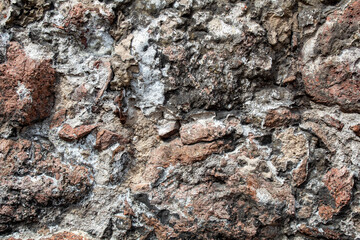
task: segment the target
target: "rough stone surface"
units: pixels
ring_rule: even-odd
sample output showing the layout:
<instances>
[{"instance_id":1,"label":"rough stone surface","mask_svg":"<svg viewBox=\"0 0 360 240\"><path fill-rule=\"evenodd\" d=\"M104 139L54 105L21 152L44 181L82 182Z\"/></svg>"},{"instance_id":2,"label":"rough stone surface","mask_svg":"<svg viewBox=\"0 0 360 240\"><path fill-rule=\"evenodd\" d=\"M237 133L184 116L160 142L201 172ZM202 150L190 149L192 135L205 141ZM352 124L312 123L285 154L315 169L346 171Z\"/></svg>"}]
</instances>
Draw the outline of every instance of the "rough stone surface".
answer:
<instances>
[{"instance_id":1,"label":"rough stone surface","mask_svg":"<svg viewBox=\"0 0 360 240\"><path fill-rule=\"evenodd\" d=\"M264 126L269 127L279 127L289 125L296 122L300 120L300 115L296 113L292 113L291 110L290 110L286 108L282 108L278 109L270 110L267 114L267 115L265 119Z\"/></svg>"},{"instance_id":2,"label":"rough stone surface","mask_svg":"<svg viewBox=\"0 0 360 240\"><path fill-rule=\"evenodd\" d=\"M36 121L38 121L50 116L50 112L53 105L54 99L55 69L52 68L50 61L46 60L36 61L27 56L19 43L11 42L7 51L7 62L1 65L0 66L1 77L0 90L1 88L0 99L1 104L0 111L0 123L5 124L8 122L13 125L17 124L24 125L28 125Z\"/></svg>"},{"instance_id":3,"label":"rough stone surface","mask_svg":"<svg viewBox=\"0 0 360 240\"><path fill-rule=\"evenodd\" d=\"M170 137L178 132L180 127L179 123L176 121L171 121L158 127L158 134L160 137L161 138L165 139Z\"/></svg>"},{"instance_id":4,"label":"rough stone surface","mask_svg":"<svg viewBox=\"0 0 360 240\"><path fill-rule=\"evenodd\" d=\"M64 163L59 159L50 155L51 148L48 144L43 144L23 139L17 141L2 139L0 141L1 171L0 179L2 191L0 208L1 226L10 226L14 223L32 220L36 219L41 216L41 210L52 205L57 206L65 205L63 203L73 203L78 201L90 190L92 179L90 170L84 167L69 163Z\"/></svg>"},{"instance_id":5,"label":"rough stone surface","mask_svg":"<svg viewBox=\"0 0 360 240\"><path fill-rule=\"evenodd\" d=\"M332 169L325 175L323 180L330 193L334 199L335 201L335 207L340 208L346 205L347 205L351 198L352 191L353 185L353 178L351 174L346 168L339 169L333 168L335 169Z\"/></svg>"},{"instance_id":6,"label":"rough stone surface","mask_svg":"<svg viewBox=\"0 0 360 240\"><path fill-rule=\"evenodd\" d=\"M71 141L80 139L91 133L91 131L95 129L98 126L92 125L84 125L74 128L67 124L65 124L62 128L59 133L59 137L67 141ZM103 136L99 137L102 138Z\"/></svg>"},{"instance_id":7,"label":"rough stone surface","mask_svg":"<svg viewBox=\"0 0 360 240\"><path fill-rule=\"evenodd\" d=\"M9 0L0 3L0 239L12 240L101 239L151 240L250 239L302 240L307 239L360 239L360 129L359 125L360 109L360 0L255 0L251 1L223 0Z\"/></svg>"},{"instance_id":8,"label":"rough stone surface","mask_svg":"<svg viewBox=\"0 0 360 240\"><path fill-rule=\"evenodd\" d=\"M360 1L350 1L344 10L336 10L326 18L326 22L321 26L313 38L306 42L304 48L304 67L302 71L305 88L306 92L313 97L314 101L327 104L337 104L348 111L359 111L360 90L360 86L358 82L360 70L360 67L357 61L360 57L359 44L357 40L353 40L359 32L360 8ZM315 41L318 44L312 47Z\"/></svg>"},{"instance_id":9,"label":"rough stone surface","mask_svg":"<svg viewBox=\"0 0 360 240\"><path fill-rule=\"evenodd\" d=\"M96 143L95 148L96 148L100 150L104 150L113 145L116 143L119 143L124 144L129 142L128 136L126 136L126 133L122 135L121 134L117 134L108 130L102 129L97 134L96 139Z\"/></svg>"}]
</instances>

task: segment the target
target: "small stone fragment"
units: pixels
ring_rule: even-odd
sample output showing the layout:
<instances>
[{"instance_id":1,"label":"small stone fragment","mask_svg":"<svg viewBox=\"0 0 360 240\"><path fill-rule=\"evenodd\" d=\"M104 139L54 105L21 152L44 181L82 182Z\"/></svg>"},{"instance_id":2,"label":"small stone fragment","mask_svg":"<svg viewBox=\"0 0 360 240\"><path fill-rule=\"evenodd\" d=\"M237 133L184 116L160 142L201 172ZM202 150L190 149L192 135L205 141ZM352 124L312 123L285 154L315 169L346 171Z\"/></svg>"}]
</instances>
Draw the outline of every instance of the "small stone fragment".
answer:
<instances>
[{"instance_id":1,"label":"small stone fragment","mask_svg":"<svg viewBox=\"0 0 360 240\"><path fill-rule=\"evenodd\" d=\"M302 206L298 212L297 211L297 216L301 219L307 219L311 217L312 213L312 208L309 206L303 206L303 208Z\"/></svg>"},{"instance_id":2,"label":"small stone fragment","mask_svg":"<svg viewBox=\"0 0 360 240\"><path fill-rule=\"evenodd\" d=\"M93 130L98 126L94 125L81 125L83 126L76 127L74 130L75 136L76 134L76 139L80 139L88 135Z\"/></svg>"},{"instance_id":3,"label":"small stone fragment","mask_svg":"<svg viewBox=\"0 0 360 240\"><path fill-rule=\"evenodd\" d=\"M66 116L67 110L65 109L61 109L55 113L51 121L50 125L50 129L57 127L58 127L66 120Z\"/></svg>"},{"instance_id":4,"label":"small stone fragment","mask_svg":"<svg viewBox=\"0 0 360 240\"><path fill-rule=\"evenodd\" d=\"M354 183L353 177L349 170L345 167L344 167L340 169L334 168L327 172L323 179L323 181L330 193L333 197L337 208L340 209L348 204L351 198L352 192L352 190Z\"/></svg>"},{"instance_id":5,"label":"small stone fragment","mask_svg":"<svg viewBox=\"0 0 360 240\"><path fill-rule=\"evenodd\" d=\"M125 144L130 142L130 140L126 133L125 134L125 135L115 133L108 130L103 129L99 131L96 138L96 143L95 148L101 151L104 150L113 145L116 143Z\"/></svg>"},{"instance_id":6,"label":"small stone fragment","mask_svg":"<svg viewBox=\"0 0 360 240\"><path fill-rule=\"evenodd\" d=\"M334 213L337 212L336 210L329 206L323 205L322 204L319 208L319 214L322 219L326 220L330 220L333 216Z\"/></svg>"},{"instance_id":7,"label":"small stone fragment","mask_svg":"<svg viewBox=\"0 0 360 240\"><path fill-rule=\"evenodd\" d=\"M168 138L175 134L179 131L180 125L177 121L172 121L170 122L169 122L164 125L158 127L158 133L161 138Z\"/></svg>"},{"instance_id":8,"label":"small stone fragment","mask_svg":"<svg viewBox=\"0 0 360 240\"><path fill-rule=\"evenodd\" d=\"M68 124L65 124L61 130L60 129L59 136L60 138L66 141L74 141L76 139L76 135L73 128Z\"/></svg>"},{"instance_id":9,"label":"small stone fragment","mask_svg":"<svg viewBox=\"0 0 360 240\"><path fill-rule=\"evenodd\" d=\"M66 141L72 141L80 139L84 137L89 134L93 130L98 126L94 125L83 125L75 128L75 129L70 126L69 124L65 124L61 130L60 129L59 136L60 138Z\"/></svg>"},{"instance_id":10,"label":"small stone fragment","mask_svg":"<svg viewBox=\"0 0 360 240\"><path fill-rule=\"evenodd\" d=\"M307 158L303 159L297 168L292 171L293 181L295 184L295 186L299 186L304 182L306 181L307 177Z\"/></svg>"},{"instance_id":11,"label":"small stone fragment","mask_svg":"<svg viewBox=\"0 0 360 240\"><path fill-rule=\"evenodd\" d=\"M359 137L360 137L360 124L356 125L355 125L349 128Z\"/></svg>"},{"instance_id":12,"label":"small stone fragment","mask_svg":"<svg viewBox=\"0 0 360 240\"><path fill-rule=\"evenodd\" d=\"M199 121L191 123L184 125L180 128L180 134L181 140L183 144L192 144L200 142L209 142L223 137L231 133L233 129L228 127L221 122L214 120L199 120Z\"/></svg>"},{"instance_id":13,"label":"small stone fragment","mask_svg":"<svg viewBox=\"0 0 360 240\"><path fill-rule=\"evenodd\" d=\"M274 109L269 111L265 119L264 126L269 127L280 127L282 126L289 125L300 120L300 115L296 113L292 113L290 109L282 107L283 108Z\"/></svg>"},{"instance_id":14,"label":"small stone fragment","mask_svg":"<svg viewBox=\"0 0 360 240\"><path fill-rule=\"evenodd\" d=\"M194 144L190 145L184 145L180 139L176 139L167 144L164 144L159 147L153 151L151 162L162 163L159 165L167 166L171 163L179 162L183 164L191 164L195 162L203 160L207 157L214 153L220 153L226 150L232 149L229 143L223 140L216 141L207 143L208 142Z\"/></svg>"},{"instance_id":15,"label":"small stone fragment","mask_svg":"<svg viewBox=\"0 0 360 240\"><path fill-rule=\"evenodd\" d=\"M88 91L85 85L86 84L83 84L81 85L75 89L73 95L72 94L72 99L73 99L77 101L79 101L83 99L86 95Z\"/></svg>"}]
</instances>

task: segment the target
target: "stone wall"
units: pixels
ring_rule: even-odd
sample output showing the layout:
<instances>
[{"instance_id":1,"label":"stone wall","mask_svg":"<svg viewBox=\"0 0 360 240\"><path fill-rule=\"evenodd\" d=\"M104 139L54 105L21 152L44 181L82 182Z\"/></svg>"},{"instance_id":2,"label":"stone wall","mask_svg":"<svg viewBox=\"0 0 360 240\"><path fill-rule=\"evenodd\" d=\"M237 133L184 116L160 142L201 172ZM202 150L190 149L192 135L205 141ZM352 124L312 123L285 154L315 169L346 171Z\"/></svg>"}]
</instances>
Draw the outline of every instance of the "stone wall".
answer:
<instances>
[{"instance_id":1,"label":"stone wall","mask_svg":"<svg viewBox=\"0 0 360 240\"><path fill-rule=\"evenodd\" d=\"M5 0L0 2L0 238L8 240L40 239L45 240L72 239L140 239L145 240L188 239L265 239L293 240L318 239L360 239L360 0L256 0L250 1L226 0Z\"/></svg>"}]
</instances>

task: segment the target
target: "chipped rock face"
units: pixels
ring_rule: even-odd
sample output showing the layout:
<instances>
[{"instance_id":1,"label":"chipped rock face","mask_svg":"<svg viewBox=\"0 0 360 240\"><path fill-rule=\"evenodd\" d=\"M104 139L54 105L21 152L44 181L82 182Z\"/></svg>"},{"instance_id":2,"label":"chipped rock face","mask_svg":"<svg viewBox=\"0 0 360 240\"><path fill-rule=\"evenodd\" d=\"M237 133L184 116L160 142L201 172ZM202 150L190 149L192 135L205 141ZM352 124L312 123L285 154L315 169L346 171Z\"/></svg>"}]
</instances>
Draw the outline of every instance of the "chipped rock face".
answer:
<instances>
[{"instance_id":1,"label":"chipped rock face","mask_svg":"<svg viewBox=\"0 0 360 240\"><path fill-rule=\"evenodd\" d=\"M306 92L313 97L315 101L326 104L337 104L348 111L359 111L359 94L360 90L358 82L360 67L357 61L360 57L359 44L352 40L359 33L360 5L360 1L352 1L342 11L338 10L328 16L326 22L319 29L314 37L306 42L303 54L304 66L302 72ZM343 29L344 33L336 30ZM332 35L333 31L337 33ZM315 55L319 52L319 56Z\"/></svg>"},{"instance_id":2,"label":"chipped rock face","mask_svg":"<svg viewBox=\"0 0 360 240\"><path fill-rule=\"evenodd\" d=\"M11 42L9 47L7 50L7 62L1 65L0 64L1 78L1 93L0 97L1 105L0 122L5 125L8 121L12 124L28 125L36 121L38 121L50 116L50 112L54 102L55 71L48 60L37 61L32 59L27 56L19 43Z\"/></svg>"},{"instance_id":3,"label":"chipped rock face","mask_svg":"<svg viewBox=\"0 0 360 240\"><path fill-rule=\"evenodd\" d=\"M345 168L339 169L334 169L336 168L332 169L325 175L323 180L333 198L334 198L336 207L339 208L343 207L343 206L347 205L351 198L351 191L353 187L353 178L350 172Z\"/></svg>"},{"instance_id":4,"label":"chipped rock face","mask_svg":"<svg viewBox=\"0 0 360 240\"><path fill-rule=\"evenodd\" d=\"M264 126L269 127L279 127L293 123L299 121L300 117L299 114L291 112L291 110L286 108L281 108L277 109L274 109L269 111L265 119Z\"/></svg>"},{"instance_id":5,"label":"chipped rock face","mask_svg":"<svg viewBox=\"0 0 360 240\"><path fill-rule=\"evenodd\" d=\"M37 219L40 209L53 205L61 206L65 203L76 202L90 190L92 179L90 170L84 167L68 163L64 163L59 159L50 155L51 146L29 141L24 139L20 139L16 142L11 140L0 139L1 171L0 179L2 188L1 203L1 226L9 227L13 223Z\"/></svg>"},{"instance_id":6,"label":"chipped rock face","mask_svg":"<svg viewBox=\"0 0 360 240\"><path fill-rule=\"evenodd\" d=\"M0 239L13 240L37 239L43 240L74 239L78 240L113 239L137 240L264 239L298 240L309 239L360 239L360 184L359 180L360 158L360 87L359 0L256 0L250 1L224 0L7 0L0 2Z\"/></svg>"},{"instance_id":7,"label":"chipped rock face","mask_svg":"<svg viewBox=\"0 0 360 240\"><path fill-rule=\"evenodd\" d=\"M99 149L100 150L104 150L109 147L118 142L122 144L130 142L129 141L128 137L129 136L125 135L129 133L121 134L117 134L113 132L107 130L101 129L97 134L96 140L96 144L95 148Z\"/></svg>"},{"instance_id":8,"label":"chipped rock face","mask_svg":"<svg viewBox=\"0 0 360 240\"><path fill-rule=\"evenodd\" d=\"M64 125L60 131L59 133L59 137L66 141L71 141L80 139L84 137L90 133L90 132L96 128L96 126L92 125L84 125L74 128L67 124L64 124Z\"/></svg>"}]
</instances>

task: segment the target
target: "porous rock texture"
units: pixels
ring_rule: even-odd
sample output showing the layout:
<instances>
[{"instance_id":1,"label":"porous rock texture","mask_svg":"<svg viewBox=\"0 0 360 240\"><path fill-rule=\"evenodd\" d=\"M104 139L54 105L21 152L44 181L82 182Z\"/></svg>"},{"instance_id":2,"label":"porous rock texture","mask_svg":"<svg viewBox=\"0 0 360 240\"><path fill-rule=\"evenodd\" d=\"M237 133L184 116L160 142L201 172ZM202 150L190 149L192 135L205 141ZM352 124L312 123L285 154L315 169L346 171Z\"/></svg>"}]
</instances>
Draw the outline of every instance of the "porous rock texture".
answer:
<instances>
[{"instance_id":1,"label":"porous rock texture","mask_svg":"<svg viewBox=\"0 0 360 240\"><path fill-rule=\"evenodd\" d=\"M254 0L250 1L230 0L5 0L0 2L0 237L7 240L40 239L44 240L77 239L140 239L144 240L189 239L265 239L293 240L318 239L360 239L360 8L360 0Z\"/></svg>"}]
</instances>

